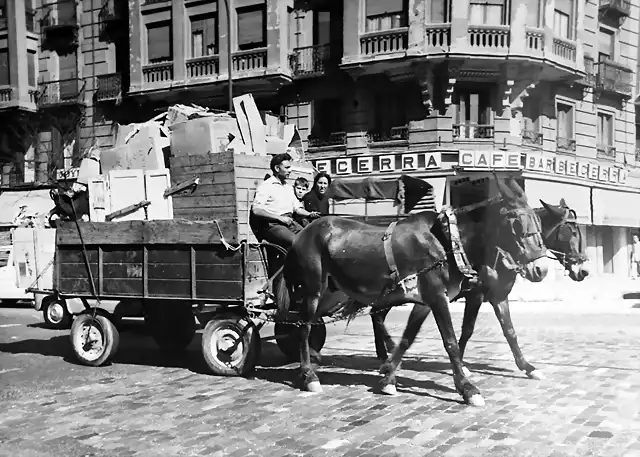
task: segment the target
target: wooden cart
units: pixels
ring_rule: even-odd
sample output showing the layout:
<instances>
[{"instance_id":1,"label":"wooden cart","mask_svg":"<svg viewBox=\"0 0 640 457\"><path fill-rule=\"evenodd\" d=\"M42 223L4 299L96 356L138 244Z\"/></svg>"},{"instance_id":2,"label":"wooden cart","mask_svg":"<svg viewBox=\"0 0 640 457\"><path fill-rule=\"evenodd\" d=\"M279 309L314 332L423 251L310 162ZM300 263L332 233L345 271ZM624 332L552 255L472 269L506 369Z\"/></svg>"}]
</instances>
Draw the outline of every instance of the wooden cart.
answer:
<instances>
[{"instance_id":1,"label":"wooden cart","mask_svg":"<svg viewBox=\"0 0 640 457\"><path fill-rule=\"evenodd\" d=\"M274 246L257 242L248 225L249 208L257 186L269 171L269 157L238 155L226 153L172 158L172 181L176 183L198 176L200 183L194 193L173 196L174 220L60 223L57 229L54 271L54 292L60 296L85 299L86 309L76 317L71 329L71 340L75 355L84 364L98 366L107 363L116 353L119 340L116 316L97 306L90 306L91 299L120 301L122 306L141 307L151 335L163 349L182 350L192 341L197 327L194 313L203 325L202 349L205 360L213 373L224 375L242 375L253 369L260 355L260 329L275 313L275 306L269 298L266 257ZM275 327L278 345L289 355L297 354L296 327L280 322ZM314 346L318 351L324 343L326 329L319 325L314 331ZM306 164L295 164L292 179L301 174L311 180L312 168Z\"/></svg>"}]
</instances>

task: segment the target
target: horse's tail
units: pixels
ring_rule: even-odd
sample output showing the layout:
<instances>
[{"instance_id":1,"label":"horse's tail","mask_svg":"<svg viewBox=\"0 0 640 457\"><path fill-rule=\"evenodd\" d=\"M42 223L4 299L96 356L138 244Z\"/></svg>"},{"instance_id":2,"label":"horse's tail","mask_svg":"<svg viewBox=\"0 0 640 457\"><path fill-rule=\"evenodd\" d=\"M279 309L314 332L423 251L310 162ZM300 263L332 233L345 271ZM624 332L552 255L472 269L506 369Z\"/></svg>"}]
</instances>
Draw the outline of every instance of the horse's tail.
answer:
<instances>
[{"instance_id":1,"label":"horse's tail","mask_svg":"<svg viewBox=\"0 0 640 457\"><path fill-rule=\"evenodd\" d=\"M274 294L279 314L284 315L289 311L291 300L288 286L284 276L284 268L281 268L275 276L273 280L273 286Z\"/></svg>"}]
</instances>

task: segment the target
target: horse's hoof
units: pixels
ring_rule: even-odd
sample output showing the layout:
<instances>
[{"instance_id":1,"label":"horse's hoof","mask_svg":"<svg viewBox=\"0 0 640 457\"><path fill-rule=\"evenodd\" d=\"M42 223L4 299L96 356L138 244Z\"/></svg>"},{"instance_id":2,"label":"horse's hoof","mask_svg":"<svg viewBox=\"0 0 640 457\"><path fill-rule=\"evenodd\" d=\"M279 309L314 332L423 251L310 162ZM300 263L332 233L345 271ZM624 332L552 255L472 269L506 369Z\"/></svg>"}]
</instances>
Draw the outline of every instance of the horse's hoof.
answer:
<instances>
[{"instance_id":1,"label":"horse's hoof","mask_svg":"<svg viewBox=\"0 0 640 457\"><path fill-rule=\"evenodd\" d=\"M306 386L306 390L310 392L319 393L323 392L323 390L322 386L319 381L311 381L313 382L309 382Z\"/></svg>"},{"instance_id":2,"label":"horse's hoof","mask_svg":"<svg viewBox=\"0 0 640 457\"><path fill-rule=\"evenodd\" d=\"M472 372L465 366L464 365L462 369L462 373L466 378L472 377Z\"/></svg>"},{"instance_id":3,"label":"horse's hoof","mask_svg":"<svg viewBox=\"0 0 640 457\"><path fill-rule=\"evenodd\" d=\"M483 398L480 394L474 394L467 401L468 405L476 407L481 407L485 405L485 402Z\"/></svg>"},{"instance_id":4,"label":"horse's hoof","mask_svg":"<svg viewBox=\"0 0 640 457\"><path fill-rule=\"evenodd\" d=\"M381 390L382 393L386 395L394 396L397 395L397 390L395 385L391 384L386 384L388 385L383 386Z\"/></svg>"},{"instance_id":5,"label":"horse's hoof","mask_svg":"<svg viewBox=\"0 0 640 457\"><path fill-rule=\"evenodd\" d=\"M546 377L542 371L537 369L533 371L527 373L527 375L530 379L539 380L544 380L547 378Z\"/></svg>"}]
</instances>

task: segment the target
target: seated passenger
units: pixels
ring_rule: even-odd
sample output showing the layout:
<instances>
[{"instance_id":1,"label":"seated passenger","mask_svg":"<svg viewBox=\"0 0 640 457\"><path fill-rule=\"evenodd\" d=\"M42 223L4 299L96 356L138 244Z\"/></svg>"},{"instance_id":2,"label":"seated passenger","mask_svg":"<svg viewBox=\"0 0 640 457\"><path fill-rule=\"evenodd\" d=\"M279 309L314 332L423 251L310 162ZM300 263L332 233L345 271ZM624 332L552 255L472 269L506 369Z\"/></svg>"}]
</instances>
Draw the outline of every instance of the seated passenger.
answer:
<instances>
[{"instance_id":1,"label":"seated passenger","mask_svg":"<svg viewBox=\"0 0 640 457\"><path fill-rule=\"evenodd\" d=\"M272 159L270 165L273 175L258 185L252 206L250 216L250 225L258 240L264 240L278 245L288 250L291 246L296 235L303 227L292 219L294 215L313 218L318 217L319 213L306 211L296 196L293 187L286 182L291 172L291 156L287 153L275 155Z\"/></svg>"},{"instance_id":2,"label":"seated passenger","mask_svg":"<svg viewBox=\"0 0 640 457\"><path fill-rule=\"evenodd\" d=\"M331 176L325 172L320 172L315 176L313 188L302 198L304 206L307 211L314 211L318 212L322 215L329 215L329 199L326 195L331 182Z\"/></svg>"},{"instance_id":3,"label":"seated passenger","mask_svg":"<svg viewBox=\"0 0 640 457\"><path fill-rule=\"evenodd\" d=\"M302 177L298 177L294 182L294 190L296 197L301 203L304 208L304 198L308 191L309 186L309 182L306 178ZM309 218L294 214L293 219L297 222L303 227L304 227L310 223ZM309 211L306 207L305 209Z\"/></svg>"}]
</instances>

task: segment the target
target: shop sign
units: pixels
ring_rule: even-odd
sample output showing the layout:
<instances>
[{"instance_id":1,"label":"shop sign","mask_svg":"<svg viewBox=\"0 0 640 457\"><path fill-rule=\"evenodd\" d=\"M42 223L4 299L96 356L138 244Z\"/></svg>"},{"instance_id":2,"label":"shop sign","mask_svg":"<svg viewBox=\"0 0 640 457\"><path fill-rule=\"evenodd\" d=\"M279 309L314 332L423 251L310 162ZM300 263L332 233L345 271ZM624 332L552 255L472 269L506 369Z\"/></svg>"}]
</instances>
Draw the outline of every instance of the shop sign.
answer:
<instances>
[{"instance_id":1,"label":"shop sign","mask_svg":"<svg viewBox=\"0 0 640 457\"><path fill-rule=\"evenodd\" d=\"M460 150L458 158L458 166L465 169L494 169L498 170L513 169L521 169L521 152L495 151L486 151Z\"/></svg>"},{"instance_id":2,"label":"shop sign","mask_svg":"<svg viewBox=\"0 0 640 457\"><path fill-rule=\"evenodd\" d=\"M332 175L363 175L371 173L385 173L429 170L442 168L442 164L440 151L431 153L416 153L364 156L321 159L312 161L313 166L320 172L324 171Z\"/></svg>"},{"instance_id":3,"label":"shop sign","mask_svg":"<svg viewBox=\"0 0 640 457\"><path fill-rule=\"evenodd\" d=\"M628 172L623 168L594 163L584 160L579 160L558 156L554 154L542 153L527 153L525 160L525 169L533 171L555 174L556 175L576 177L593 181L603 182L615 184L624 184L627 178Z\"/></svg>"},{"instance_id":4,"label":"shop sign","mask_svg":"<svg viewBox=\"0 0 640 457\"><path fill-rule=\"evenodd\" d=\"M70 180L77 179L79 174L79 167L71 167L73 168L62 169L58 169L56 172L56 176L57 180Z\"/></svg>"}]
</instances>

